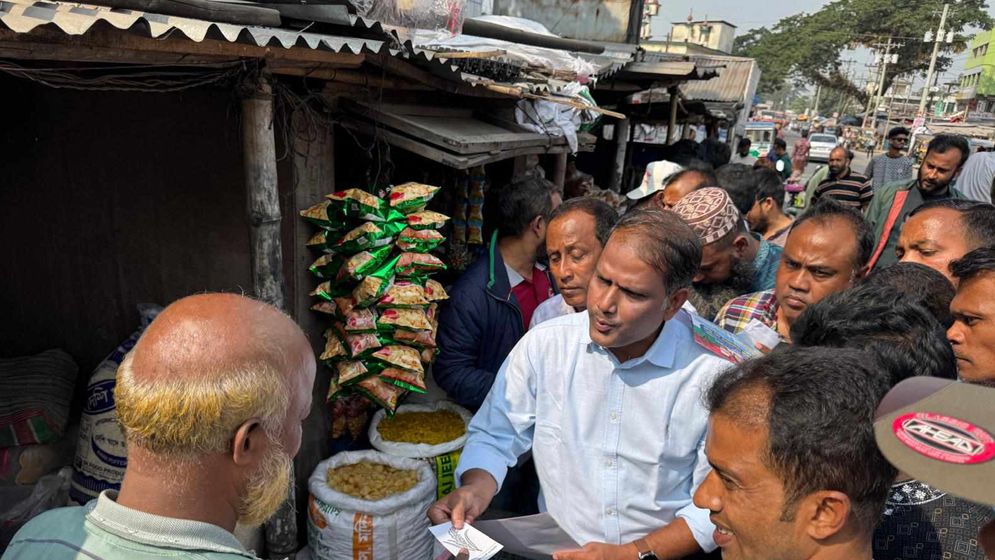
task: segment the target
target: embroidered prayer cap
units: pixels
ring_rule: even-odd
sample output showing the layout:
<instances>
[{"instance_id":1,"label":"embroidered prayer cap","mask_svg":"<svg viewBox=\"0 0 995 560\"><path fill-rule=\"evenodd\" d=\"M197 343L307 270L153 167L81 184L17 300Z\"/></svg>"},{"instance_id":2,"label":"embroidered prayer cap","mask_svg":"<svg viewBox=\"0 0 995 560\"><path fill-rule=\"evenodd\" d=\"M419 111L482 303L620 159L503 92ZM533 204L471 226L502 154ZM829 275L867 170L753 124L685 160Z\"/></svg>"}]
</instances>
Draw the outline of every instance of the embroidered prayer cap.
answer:
<instances>
[{"instance_id":1,"label":"embroidered prayer cap","mask_svg":"<svg viewBox=\"0 0 995 560\"><path fill-rule=\"evenodd\" d=\"M673 209L699 236L703 245L707 245L720 239L735 229L742 219L732 200L724 189L716 187L708 187L692 192L680 199Z\"/></svg>"}]
</instances>

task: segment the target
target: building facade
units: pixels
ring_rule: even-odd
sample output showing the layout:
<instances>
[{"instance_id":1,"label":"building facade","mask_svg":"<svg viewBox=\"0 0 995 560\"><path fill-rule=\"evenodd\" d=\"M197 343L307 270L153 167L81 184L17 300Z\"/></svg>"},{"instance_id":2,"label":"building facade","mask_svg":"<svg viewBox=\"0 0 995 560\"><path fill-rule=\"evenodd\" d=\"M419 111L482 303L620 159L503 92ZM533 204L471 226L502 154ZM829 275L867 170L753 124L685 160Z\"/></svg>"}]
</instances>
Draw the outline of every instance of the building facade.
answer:
<instances>
[{"instance_id":1,"label":"building facade","mask_svg":"<svg viewBox=\"0 0 995 560\"><path fill-rule=\"evenodd\" d=\"M715 21L706 20L702 21L674 22L672 26L671 41L675 43L683 42L698 45L724 53L732 53L736 30L736 26L728 22L719 20Z\"/></svg>"},{"instance_id":2,"label":"building facade","mask_svg":"<svg viewBox=\"0 0 995 560\"><path fill-rule=\"evenodd\" d=\"M975 35L969 46L970 57L966 60L964 71L960 78L960 91L957 99L959 105L965 109L971 114L985 114L990 115L995 113L995 45L991 45L995 39L995 31L985 31Z\"/></svg>"}]
</instances>

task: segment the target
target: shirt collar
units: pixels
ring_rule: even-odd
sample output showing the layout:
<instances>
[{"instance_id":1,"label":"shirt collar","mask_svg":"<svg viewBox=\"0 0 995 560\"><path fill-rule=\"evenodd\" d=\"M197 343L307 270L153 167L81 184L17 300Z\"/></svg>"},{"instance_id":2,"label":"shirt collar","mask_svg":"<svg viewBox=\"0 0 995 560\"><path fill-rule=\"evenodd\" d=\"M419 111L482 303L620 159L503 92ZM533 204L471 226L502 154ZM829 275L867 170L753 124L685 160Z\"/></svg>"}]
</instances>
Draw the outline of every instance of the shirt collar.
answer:
<instances>
[{"instance_id":1,"label":"shirt collar","mask_svg":"<svg viewBox=\"0 0 995 560\"><path fill-rule=\"evenodd\" d=\"M86 516L88 521L101 529L127 540L139 542L151 546L187 550L198 550L241 555L251 559L256 557L249 553L231 533L221 527L208 523L160 516L132 509L116 503L117 491L106 490L94 501L87 506L91 509Z\"/></svg>"},{"instance_id":2,"label":"shirt collar","mask_svg":"<svg viewBox=\"0 0 995 560\"><path fill-rule=\"evenodd\" d=\"M674 364L679 338L686 334L687 328L683 323L690 320L687 316L687 312L682 309L670 320L666 321L655 341L643 355L629 360L620 364L620 369L630 369L647 361L659 367L671 368ZM603 352L616 361L618 360L609 350L593 342L590 336L590 317L587 311L582 311L588 315L587 328L582 332L580 342L599 352Z\"/></svg>"},{"instance_id":3,"label":"shirt collar","mask_svg":"<svg viewBox=\"0 0 995 560\"><path fill-rule=\"evenodd\" d=\"M754 268L760 268L768 259L771 248L771 244L759 234L755 232L751 232L751 235L759 242L759 246L753 262Z\"/></svg>"},{"instance_id":4,"label":"shirt collar","mask_svg":"<svg viewBox=\"0 0 995 560\"><path fill-rule=\"evenodd\" d=\"M515 287L526 280L516 271L505 263L505 268L508 275L509 283L511 288ZM533 269L541 272L545 271L545 266L541 263L537 262L533 265Z\"/></svg>"}]
</instances>

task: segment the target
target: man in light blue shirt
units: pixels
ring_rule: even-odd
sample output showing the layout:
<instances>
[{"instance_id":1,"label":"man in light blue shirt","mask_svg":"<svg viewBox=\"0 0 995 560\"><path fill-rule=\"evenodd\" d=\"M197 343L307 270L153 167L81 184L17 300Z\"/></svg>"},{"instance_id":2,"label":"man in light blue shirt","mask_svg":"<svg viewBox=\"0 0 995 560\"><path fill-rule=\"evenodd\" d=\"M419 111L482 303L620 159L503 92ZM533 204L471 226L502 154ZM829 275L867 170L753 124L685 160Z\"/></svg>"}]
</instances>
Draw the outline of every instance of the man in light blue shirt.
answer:
<instances>
[{"instance_id":1,"label":"man in light blue shirt","mask_svg":"<svg viewBox=\"0 0 995 560\"><path fill-rule=\"evenodd\" d=\"M690 503L693 492L709 472L702 445L708 416L700 398L715 376L731 365L702 346L715 327L681 309L701 257L701 244L696 234L673 213L652 209L629 213L617 224L599 260L588 290L587 311L554 319L535 327L518 343L500 369L494 385L469 427L469 437L456 472L462 487L433 505L428 514L436 524L450 519L458 528L482 514L518 457L531 449L541 484L540 504L577 543L586 543L583 550L558 552L555 557L563 560L609 558L629 560L677 558L715 547L708 513Z\"/></svg>"}]
</instances>

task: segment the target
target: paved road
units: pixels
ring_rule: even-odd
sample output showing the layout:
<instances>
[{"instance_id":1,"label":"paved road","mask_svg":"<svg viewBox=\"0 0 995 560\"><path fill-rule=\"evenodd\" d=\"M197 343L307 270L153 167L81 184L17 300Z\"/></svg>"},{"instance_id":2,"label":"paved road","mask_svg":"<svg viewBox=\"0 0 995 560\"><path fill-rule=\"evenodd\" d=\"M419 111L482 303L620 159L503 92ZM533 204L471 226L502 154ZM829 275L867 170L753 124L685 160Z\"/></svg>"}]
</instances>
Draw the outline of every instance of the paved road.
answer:
<instances>
[{"instance_id":1,"label":"paved road","mask_svg":"<svg viewBox=\"0 0 995 560\"><path fill-rule=\"evenodd\" d=\"M851 164L851 168L859 173L863 173L869 163L869 159L864 151L857 151ZM788 145L788 155L792 153L794 141L800 139L800 135L797 131L785 131L785 140ZM826 164L823 162L812 162L810 161L802 177L806 180L815 172L818 167ZM875 152L876 155L881 152Z\"/></svg>"}]
</instances>

